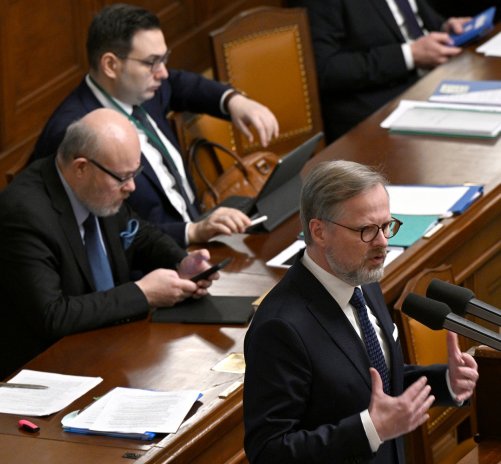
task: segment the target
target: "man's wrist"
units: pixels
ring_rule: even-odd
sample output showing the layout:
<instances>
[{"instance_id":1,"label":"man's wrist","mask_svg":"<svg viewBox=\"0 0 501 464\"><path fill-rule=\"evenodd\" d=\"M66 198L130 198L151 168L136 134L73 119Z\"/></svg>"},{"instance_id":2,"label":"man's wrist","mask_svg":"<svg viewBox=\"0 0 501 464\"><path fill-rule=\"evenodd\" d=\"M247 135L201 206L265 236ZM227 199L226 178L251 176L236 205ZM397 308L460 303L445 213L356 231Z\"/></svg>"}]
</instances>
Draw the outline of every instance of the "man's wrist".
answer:
<instances>
[{"instance_id":1,"label":"man's wrist","mask_svg":"<svg viewBox=\"0 0 501 464\"><path fill-rule=\"evenodd\" d=\"M230 113L229 108L229 104L232 98L233 99L235 96L240 95L246 97L246 95L244 92L234 89L230 89L230 90L226 92L223 96L222 104L222 108L224 113L228 114Z\"/></svg>"}]
</instances>

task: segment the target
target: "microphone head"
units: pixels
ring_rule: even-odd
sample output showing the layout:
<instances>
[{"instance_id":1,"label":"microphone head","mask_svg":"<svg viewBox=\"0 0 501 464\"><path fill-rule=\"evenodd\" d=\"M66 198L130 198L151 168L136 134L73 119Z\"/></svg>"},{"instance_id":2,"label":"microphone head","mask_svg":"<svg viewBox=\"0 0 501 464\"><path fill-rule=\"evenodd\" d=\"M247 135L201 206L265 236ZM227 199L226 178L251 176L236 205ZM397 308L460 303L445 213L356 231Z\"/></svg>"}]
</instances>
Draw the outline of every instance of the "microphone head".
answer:
<instances>
[{"instance_id":1,"label":"microphone head","mask_svg":"<svg viewBox=\"0 0 501 464\"><path fill-rule=\"evenodd\" d=\"M469 289L451 284L447 282L437 279L433 279L429 285L426 292L426 296L433 299L444 303L455 313L461 316L465 315L467 305L470 300L475 297L474 293Z\"/></svg>"},{"instance_id":2,"label":"microphone head","mask_svg":"<svg viewBox=\"0 0 501 464\"><path fill-rule=\"evenodd\" d=\"M423 324L433 330L439 330L443 328L446 317L451 312L449 307L445 304L417 294L410 293L404 300L402 306L402 310L405 314Z\"/></svg>"}]
</instances>

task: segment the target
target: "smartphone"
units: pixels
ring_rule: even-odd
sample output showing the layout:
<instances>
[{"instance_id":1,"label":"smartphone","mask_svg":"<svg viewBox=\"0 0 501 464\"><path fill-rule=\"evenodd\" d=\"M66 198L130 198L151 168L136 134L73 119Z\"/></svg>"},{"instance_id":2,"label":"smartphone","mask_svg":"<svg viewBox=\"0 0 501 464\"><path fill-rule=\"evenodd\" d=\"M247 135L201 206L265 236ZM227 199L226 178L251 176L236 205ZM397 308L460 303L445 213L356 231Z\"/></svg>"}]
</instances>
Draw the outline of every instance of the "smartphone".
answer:
<instances>
[{"instance_id":1,"label":"smartphone","mask_svg":"<svg viewBox=\"0 0 501 464\"><path fill-rule=\"evenodd\" d=\"M190 278L191 281L195 282L206 279L211 275L227 266L232 260L232 259L233 258L229 257L214 265L202 272Z\"/></svg>"}]
</instances>

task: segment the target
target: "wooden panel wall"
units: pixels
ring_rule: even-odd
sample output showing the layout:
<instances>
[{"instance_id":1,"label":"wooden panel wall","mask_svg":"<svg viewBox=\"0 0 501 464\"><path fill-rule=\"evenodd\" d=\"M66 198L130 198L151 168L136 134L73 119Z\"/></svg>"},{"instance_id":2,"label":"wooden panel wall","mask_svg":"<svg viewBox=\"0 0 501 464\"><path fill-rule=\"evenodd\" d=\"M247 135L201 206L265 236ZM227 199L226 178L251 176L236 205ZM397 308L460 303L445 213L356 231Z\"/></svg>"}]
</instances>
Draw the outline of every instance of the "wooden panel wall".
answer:
<instances>
[{"instance_id":1,"label":"wooden panel wall","mask_svg":"<svg viewBox=\"0 0 501 464\"><path fill-rule=\"evenodd\" d=\"M23 164L30 153L40 131L48 117L59 103L79 82L87 70L85 47L87 28L94 14L107 4L116 2L103 0L0 0L0 188L5 187L6 173ZM282 0L144 0L132 2L146 8L158 15L169 47L173 50L170 66L201 72L211 66L208 32L222 25L240 11L260 5L282 6Z\"/></svg>"}]
</instances>

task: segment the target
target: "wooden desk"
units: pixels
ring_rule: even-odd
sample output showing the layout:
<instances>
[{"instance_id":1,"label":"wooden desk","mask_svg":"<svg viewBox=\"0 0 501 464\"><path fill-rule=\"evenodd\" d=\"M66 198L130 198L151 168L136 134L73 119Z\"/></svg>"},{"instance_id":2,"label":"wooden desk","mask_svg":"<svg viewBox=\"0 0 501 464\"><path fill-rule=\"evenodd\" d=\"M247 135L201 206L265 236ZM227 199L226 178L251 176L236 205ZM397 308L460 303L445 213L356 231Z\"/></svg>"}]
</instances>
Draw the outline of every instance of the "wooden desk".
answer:
<instances>
[{"instance_id":1,"label":"wooden desk","mask_svg":"<svg viewBox=\"0 0 501 464\"><path fill-rule=\"evenodd\" d=\"M223 401L217 395L227 386L240 379L239 375L213 372L209 369L231 351L241 352L246 328L171 324L151 324L145 320L126 325L98 330L65 338L28 364L28 368L80 375L103 376L104 382L60 413L36 420L42 430L35 437L17 430L17 416L0 414L0 445L9 452L9 463L16 464L32 459L38 462L169 463L246 463L242 447L242 388ZM388 267L382 285L386 300L391 308L408 279L422 269L450 263L455 275L477 294L477 298L501 307L501 155L501 142L390 134L379 127L379 122L397 106L395 102L383 108L313 159L307 168L325 159L342 158L380 166L393 183L415 184L430 183L446 184L472 182L485 184L485 194L463 215L446 221L446 226L430 240L421 239ZM67 412L84 407L97 395L103 394L116 385L133 387L166 389L201 388L205 393L198 410L182 426L178 433L150 443L64 433L59 422ZM210 247L214 261L231 254L235 259L212 291L257 295L271 287L284 272L268 268L264 263L293 241L300 229L298 217L293 217L269 234L233 237L211 243ZM405 98L426 99L441 79L459 76L468 79L501 79L501 60L481 57L468 50L449 64L430 73L405 94ZM488 459L501 460L499 443L494 442ZM139 453L140 457L134 461L122 457L127 452Z\"/></svg>"}]
</instances>

